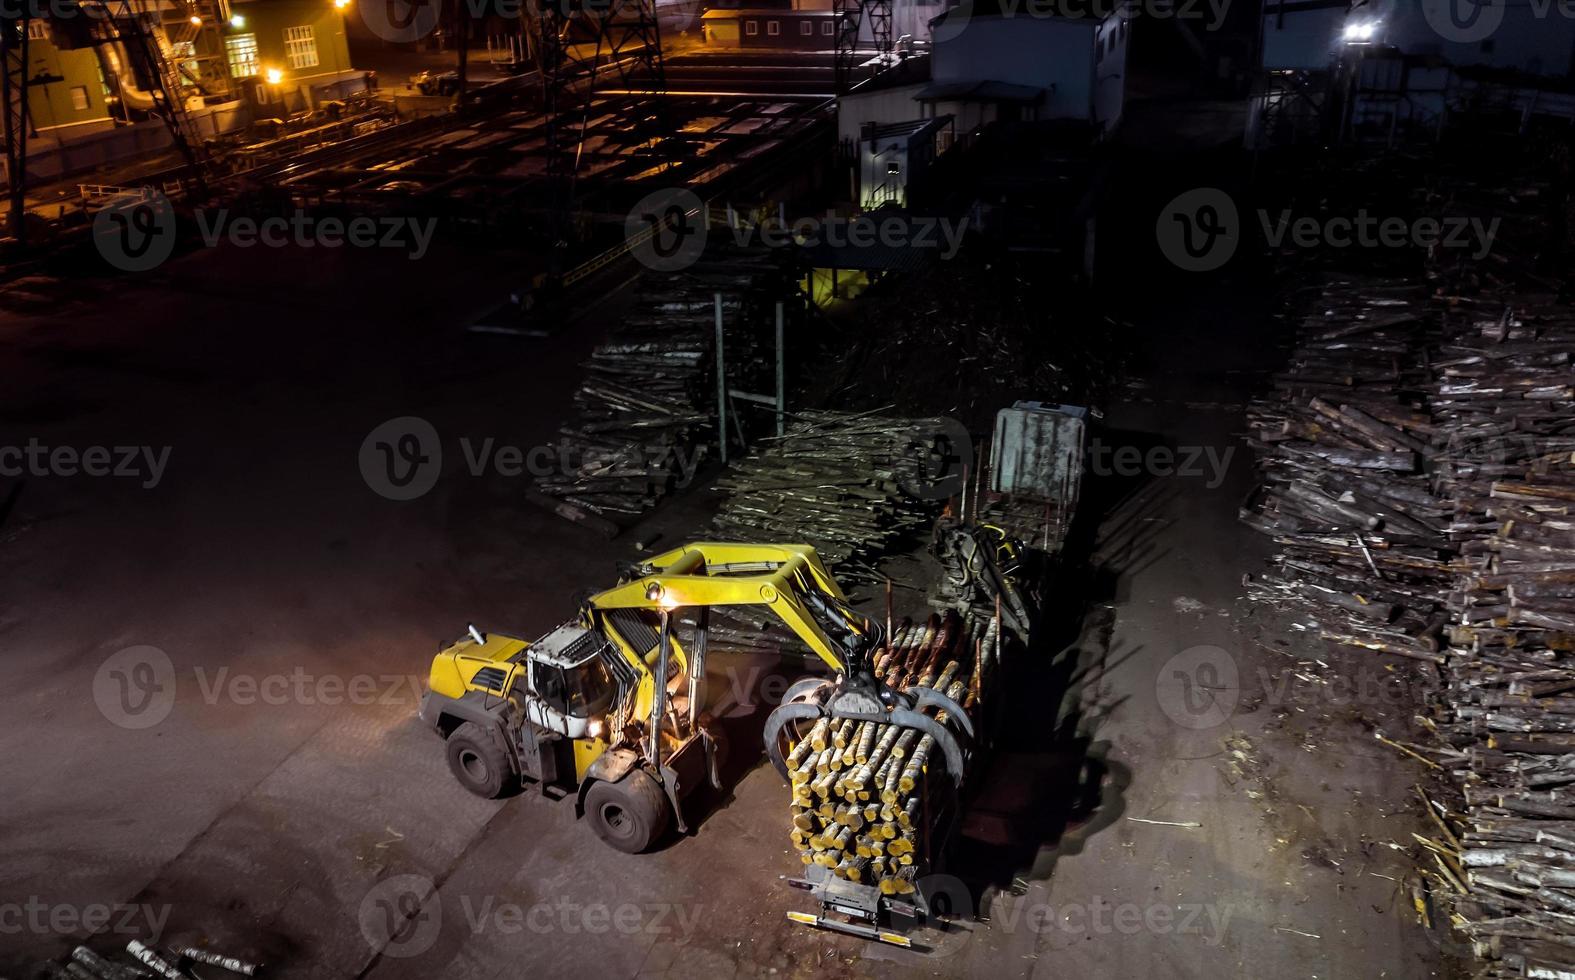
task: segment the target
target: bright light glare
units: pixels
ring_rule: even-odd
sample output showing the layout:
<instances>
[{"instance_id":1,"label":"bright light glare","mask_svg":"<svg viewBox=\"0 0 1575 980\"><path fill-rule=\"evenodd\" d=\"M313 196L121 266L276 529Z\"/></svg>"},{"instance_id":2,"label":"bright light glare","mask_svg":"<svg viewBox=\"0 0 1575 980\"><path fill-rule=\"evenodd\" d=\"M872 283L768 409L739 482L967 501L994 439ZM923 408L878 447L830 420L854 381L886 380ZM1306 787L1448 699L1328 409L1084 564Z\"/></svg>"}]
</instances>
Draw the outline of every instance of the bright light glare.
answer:
<instances>
[{"instance_id":1,"label":"bright light glare","mask_svg":"<svg viewBox=\"0 0 1575 980\"><path fill-rule=\"evenodd\" d=\"M1376 33L1378 25L1376 21L1365 21L1363 22L1349 23L1345 25L1343 33L1344 39L1348 42L1363 42L1370 41Z\"/></svg>"},{"instance_id":2,"label":"bright light glare","mask_svg":"<svg viewBox=\"0 0 1575 980\"><path fill-rule=\"evenodd\" d=\"M268 83L272 85L278 85L282 80L283 75L281 69L275 68L269 68L266 72L266 78Z\"/></svg>"},{"instance_id":3,"label":"bright light glare","mask_svg":"<svg viewBox=\"0 0 1575 980\"><path fill-rule=\"evenodd\" d=\"M238 29L243 28L246 22L245 17L240 14L233 14L229 22L231 27Z\"/></svg>"}]
</instances>

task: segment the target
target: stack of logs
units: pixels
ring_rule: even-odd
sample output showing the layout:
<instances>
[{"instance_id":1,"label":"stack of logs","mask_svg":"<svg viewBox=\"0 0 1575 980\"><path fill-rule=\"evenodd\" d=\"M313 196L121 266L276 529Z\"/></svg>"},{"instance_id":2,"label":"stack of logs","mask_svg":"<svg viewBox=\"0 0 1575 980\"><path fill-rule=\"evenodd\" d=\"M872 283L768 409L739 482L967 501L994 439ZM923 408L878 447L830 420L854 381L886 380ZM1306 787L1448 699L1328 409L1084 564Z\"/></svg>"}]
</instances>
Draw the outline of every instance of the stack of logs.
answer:
<instances>
[{"instance_id":1,"label":"stack of logs","mask_svg":"<svg viewBox=\"0 0 1575 980\"><path fill-rule=\"evenodd\" d=\"M690 477L716 439L715 318L717 293L721 293L729 383L756 388L765 366L757 335L769 334L778 269L765 249L710 258L679 274L647 276L633 308L609 339L593 351L575 401L579 418L560 430L568 465L563 471L537 478L536 487L564 517L583 511L615 523L637 517Z\"/></svg>"},{"instance_id":2,"label":"stack of logs","mask_svg":"<svg viewBox=\"0 0 1575 980\"><path fill-rule=\"evenodd\" d=\"M1274 377L1274 394L1249 406L1250 438L1264 476L1264 485L1241 511L1243 521L1272 537L1281 552L1273 558L1277 571L1250 584L1255 601L1291 601L1313 613L1309 627L1328 640L1442 664L1441 635L1447 620L1443 600L1459 567L1444 529L1448 511L1433 495L1424 469L1437 455L1437 430L1424 404L1428 382L1424 353L1437 332L1424 295L1412 284L1342 282L1330 283L1298 324L1296 345L1288 369Z\"/></svg>"},{"instance_id":3,"label":"stack of logs","mask_svg":"<svg viewBox=\"0 0 1575 980\"><path fill-rule=\"evenodd\" d=\"M805 866L816 865L845 880L875 886L887 896L912 895L930 860L930 826L954 812L951 796L962 775L945 772L944 765L931 765L933 737L896 725L821 718L787 757L792 787L791 839ZM927 686L948 695L977 720L977 707L995 677L1001 654L1000 635L994 621L949 612L919 624L904 619L875 660L875 675L898 690Z\"/></svg>"},{"instance_id":4,"label":"stack of logs","mask_svg":"<svg viewBox=\"0 0 1575 980\"><path fill-rule=\"evenodd\" d=\"M1437 746L1408 743L1426 763L1451 777L1458 796L1452 804L1426 803L1436 836L1417 835L1429 877L1490 976L1575 976L1575 368L1575 309L1507 288L1492 299L1443 294L1426 303L1389 289L1339 287L1304 324L1290 373L1277 377L1277 397L1253 405L1251 421L1267 483L1242 518L1277 541L1276 572L1252 584L1254 598L1293 602L1323 638L1417 659L1441 696L1421 724L1437 734Z\"/></svg>"},{"instance_id":5,"label":"stack of logs","mask_svg":"<svg viewBox=\"0 0 1575 980\"><path fill-rule=\"evenodd\" d=\"M1454 619L1445 675L1448 705L1437 726L1447 748L1436 757L1462 788L1464 831L1428 842L1445 883L1457 893L1454 912L1478 953L1505 976L1568 976L1575 965L1575 630L1575 376L1569 360L1575 345L1575 311L1535 301L1502 313L1502 307L1462 305L1447 316L1459 325L1435 362L1439 377L1433 399L1434 415L1450 436L1437 478L1454 507L1450 529L1468 567L1450 598Z\"/></svg>"},{"instance_id":6,"label":"stack of logs","mask_svg":"<svg viewBox=\"0 0 1575 980\"><path fill-rule=\"evenodd\" d=\"M852 415L831 411L803 412L782 438L771 440L760 454L741 460L716 485L729 494L713 524L720 536L738 541L800 541L812 544L841 578L876 581L873 560L889 552L895 541L923 526L936 508L913 490L923 487L922 467L938 472L942 453L939 420L898 419L882 414Z\"/></svg>"}]
</instances>

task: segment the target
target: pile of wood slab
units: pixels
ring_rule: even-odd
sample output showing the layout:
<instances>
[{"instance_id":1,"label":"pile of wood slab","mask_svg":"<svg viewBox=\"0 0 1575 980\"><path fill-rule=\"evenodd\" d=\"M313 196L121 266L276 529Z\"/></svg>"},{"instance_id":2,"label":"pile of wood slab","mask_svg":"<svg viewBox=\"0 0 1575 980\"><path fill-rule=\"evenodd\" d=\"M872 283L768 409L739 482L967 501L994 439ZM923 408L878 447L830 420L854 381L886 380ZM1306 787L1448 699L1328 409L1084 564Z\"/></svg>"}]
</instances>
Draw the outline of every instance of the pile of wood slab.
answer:
<instances>
[{"instance_id":1,"label":"pile of wood slab","mask_svg":"<svg viewBox=\"0 0 1575 980\"><path fill-rule=\"evenodd\" d=\"M585 378L574 397L578 417L559 431L564 446L558 457L569 462L561 471L537 478L533 500L567 517L611 530L640 516L690 477L716 444L717 392L715 352L716 295L721 294L727 371L730 385L752 388L771 370L764 358L774 333L774 304L781 288L777 262L767 249L731 251L709 257L681 273L648 275L639 288L634 307L585 365Z\"/></svg>"},{"instance_id":2,"label":"pile of wood slab","mask_svg":"<svg viewBox=\"0 0 1575 980\"><path fill-rule=\"evenodd\" d=\"M800 414L782 437L765 440L760 452L736 463L715 485L728 495L713 523L718 535L730 540L761 542L788 541L812 544L841 578L876 582L875 560L893 551L896 541L925 527L943 502L926 498L924 474L944 465L943 426L936 419L902 419L879 413L854 414L820 410Z\"/></svg>"}]
</instances>

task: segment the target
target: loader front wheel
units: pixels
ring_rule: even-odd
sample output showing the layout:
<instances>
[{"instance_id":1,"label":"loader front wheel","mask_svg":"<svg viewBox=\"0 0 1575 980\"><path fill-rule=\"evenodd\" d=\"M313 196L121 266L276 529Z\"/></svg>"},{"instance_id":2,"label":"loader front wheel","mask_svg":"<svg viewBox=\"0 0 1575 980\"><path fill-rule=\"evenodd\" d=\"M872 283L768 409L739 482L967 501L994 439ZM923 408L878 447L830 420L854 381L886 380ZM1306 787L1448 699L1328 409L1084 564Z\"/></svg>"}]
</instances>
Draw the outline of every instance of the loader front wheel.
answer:
<instances>
[{"instance_id":1,"label":"loader front wheel","mask_svg":"<svg viewBox=\"0 0 1575 980\"><path fill-rule=\"evenodd\" d=\"M637 769L618 782L599 782L590 788L585 799L584 813L593 830L605 843L625 853L639 853L649 848L666 830L670 817L669 804L660 786L646 772Z\"/></svg>"},{"instance_id":2,"label":"loader front wheel","mask_svg":"<svg viewBox=\"0 0 1575 980\"><path fill-rule=\"evenodd\" d=\"M514 774L499 732L473 722L465 722L448 737L446 751L449 767L460 784L472 793L487 799L496 799L503 795Z\"/></svg>"}]
</instances>

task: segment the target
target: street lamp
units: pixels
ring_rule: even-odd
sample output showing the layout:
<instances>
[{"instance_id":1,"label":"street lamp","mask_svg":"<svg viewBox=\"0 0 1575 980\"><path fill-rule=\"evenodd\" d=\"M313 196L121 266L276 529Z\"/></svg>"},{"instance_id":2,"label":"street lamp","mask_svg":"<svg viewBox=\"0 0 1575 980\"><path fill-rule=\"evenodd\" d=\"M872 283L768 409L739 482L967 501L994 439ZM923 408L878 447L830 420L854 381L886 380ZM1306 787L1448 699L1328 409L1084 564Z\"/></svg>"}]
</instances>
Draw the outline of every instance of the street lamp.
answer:
<instances>
[{"instance_id":1,"label":"street lamp","mask_svg":"<svg viewBox=\"0 0 1575 980\"><path fill-rule=\"evenodd\" d=\"M341 30L335 34L334 54L336 70L334 84L336 98L340 95L339 85L341 76L344 70L343 59L339 52L338 39L345 38L346 47L348 47L347 35L344 30L344 13L351 4L351 0L332 0L332 4L335 10L341 13Z\"/></svg>"},{"instance_id":2,"label":"street lamp","mask_svg":"<svg viewBox=\"0 0 1575 980\"><path fill-rule=\"evenodd\" d=\"M282 70L276 67L270 67L265 70L265 75L267 83L272 86L277 86L283 81L283 74Z\"/></svg>"}]
</instances>

